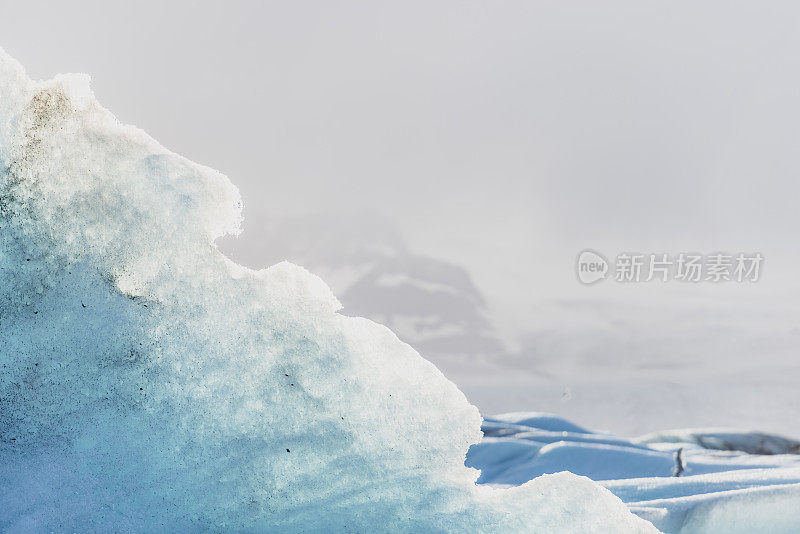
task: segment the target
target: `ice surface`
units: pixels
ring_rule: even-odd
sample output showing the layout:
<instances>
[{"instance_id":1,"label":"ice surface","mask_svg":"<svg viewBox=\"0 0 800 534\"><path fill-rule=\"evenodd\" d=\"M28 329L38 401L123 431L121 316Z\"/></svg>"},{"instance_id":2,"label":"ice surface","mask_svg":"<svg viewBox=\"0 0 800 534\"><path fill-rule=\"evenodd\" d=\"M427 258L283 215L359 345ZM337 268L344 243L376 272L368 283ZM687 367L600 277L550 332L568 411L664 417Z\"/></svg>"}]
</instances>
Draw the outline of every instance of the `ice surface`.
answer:
<instances>
[{"instance_id":1,"label":"ice surface","mask_svg":"<svg viewBox=\"0 0 800 534\"><path fill-rule=\"evenodd\" d=\"M20 66L0 50L0 415L0 530L10 532L57 531L270 531L649 532L653 526L630 513L617 497L590 480L569 474L549 475L506 491L475 484L479 472L463 466L467 448L481 438L479 413L438 370L378 323L338 315L339 304L322 280L287 262L256 272L228 261L214 246L215 237L239 231L239 192L223 175L171 153L135 127L122 125L95 101L85 76L66 75L39 84L30 81Z\"/></svg>"},{"instance_id":2,"label":"ice surface","mask_svg":"<svg viewBox=\"0 0 800 534\"><path fill-rule=\"evenodd\" d=\"M648 434L634 440L643 444L654 443L695 444L707 449L738 451L754 454L795 454L800 453L800 442L786 437L754 431L745 431L733 429L685 429L681 430L663 431Z\"/></svg>"},{"instance_id":3,"label":"ice surface","mask_svg":"<svg viewBox=\"0 0 800 534\"><path fill-rule=\"evenodd\" d=\"M543 474L568 470L597 480L628 504L630 509L666 533L714 533L718 532L767 533L789 533L798 531L800 524L797 502L800 497L800 455L793 453L795 440L759 432L711 429L677 430L662 432L631 440L600 433L554 432L549 419L544 413L528 419L528 426L497 422L508 417L486 417L483 427L487 437L469 449L467 464L483 470L479 482L505 487L521 484ZM544 440L559 435L561 440ZM517 422L524 420L522 416L512 418ZM543 428L536 428L537 421L541 421Z\"/></svg>"},{"instance_id":4,"label":"ice surface","mask_svg":"<svg viewBox=\"0 0 800 534\"><path fill-rule=\"evenodd\" d=\"M800 484L788 484L757 487L741 490L721 491L674 499L667 499L630 503L631 509L651 521L664 532L678 532L682 534L699 533L734 533L749 534L753 533L786 534L797 532L800 524Z\"/></svg>"},{"instance_id":5,"label":"ice surface","mask_svg":"<svg viewBox=\"0 0 800 534\"><path fill-rule=\"evenodd\" d=\"M493 416L485 418L485 423L492 423L518 426L550 431L557 432L590 433L589 431L565 419L552 414L536 412L513 412Z\"/></svg>"}]
</instances>

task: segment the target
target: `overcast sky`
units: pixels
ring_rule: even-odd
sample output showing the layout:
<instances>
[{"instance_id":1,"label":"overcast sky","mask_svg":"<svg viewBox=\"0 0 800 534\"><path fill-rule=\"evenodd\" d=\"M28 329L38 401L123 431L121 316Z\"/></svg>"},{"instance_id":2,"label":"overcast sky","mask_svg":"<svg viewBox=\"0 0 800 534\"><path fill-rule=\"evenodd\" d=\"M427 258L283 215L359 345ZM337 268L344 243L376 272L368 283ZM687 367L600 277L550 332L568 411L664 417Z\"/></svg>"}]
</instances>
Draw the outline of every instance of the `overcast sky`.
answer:
<instances>
[{"instance_id":1,"label":"overcast sky","mask_svg":"<svg viewBox=\"0 0 800 534\"><path fill-rule=\"evenodd\" d=\"M795 306L800 156L800 32L796 31L800 8L793 2L522 1L518 2L413 1L393 2L46 2L0 0L1 45L39 79L61 72L90 72L98 99L123 121L140 126L170 149L226 173L241 190L245 201L245 232L236 246L245 249L261 237L259 229L271 218L300 213L373 211L394 220L414 250L461 264L470 271L500 316L523 323L544 317L531 309L542 300L585 295L608 300L661 302L677 292L674 285L663 288L580 287L573 274L575 255L588 246L613 256L622 251L661 252L761 251L766 256L764 277L757 287L679 288L678 294L717 299L720 306L745 306L754 298L763 306L780 293L790 321L800 317Z\"/></svg>"}]
</instances>

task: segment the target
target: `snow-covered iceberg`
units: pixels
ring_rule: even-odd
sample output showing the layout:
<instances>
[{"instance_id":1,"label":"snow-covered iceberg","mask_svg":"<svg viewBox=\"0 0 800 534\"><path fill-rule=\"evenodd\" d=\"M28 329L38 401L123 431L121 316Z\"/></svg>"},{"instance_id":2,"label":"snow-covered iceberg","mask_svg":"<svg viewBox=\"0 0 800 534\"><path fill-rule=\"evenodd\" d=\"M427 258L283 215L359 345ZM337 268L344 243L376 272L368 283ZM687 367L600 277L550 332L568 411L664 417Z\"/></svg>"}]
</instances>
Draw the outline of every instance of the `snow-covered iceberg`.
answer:
<instances>
[{"instance_id":1,"label":"snow-covered iceberg","mask_svg":"<svg viewBox=\"0 0 800 534\"><path fill-rule=\"evenodd\" d=\"M0 50L0 457L0 530L6 532L71 531L184 531L650 532L653 526L630 513L618 497L586 478L569 474L547 475L507 491L475 484L479 471L463 466L467 448L481 438L479 413L438 370L379 324L338 314L339 303L320 279L286 262L258 272L235 265L215 248L215 238L239 231L240 201L237 190L223 175L171 153L137 128L122 125L94 99L85 76L63 75L46 82L32 82L17 63Z\"/></svg>"}]
</instances>

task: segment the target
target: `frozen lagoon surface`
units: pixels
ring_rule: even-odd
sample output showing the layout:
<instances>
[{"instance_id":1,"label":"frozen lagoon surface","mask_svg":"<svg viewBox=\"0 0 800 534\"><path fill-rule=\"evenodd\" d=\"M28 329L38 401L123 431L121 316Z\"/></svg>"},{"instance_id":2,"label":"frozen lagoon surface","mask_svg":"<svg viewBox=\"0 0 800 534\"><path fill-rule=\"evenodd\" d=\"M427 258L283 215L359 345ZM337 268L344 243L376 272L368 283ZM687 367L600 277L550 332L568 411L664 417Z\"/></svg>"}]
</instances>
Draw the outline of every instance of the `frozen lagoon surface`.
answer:
<instances>
[{"instance_id":1,"label":"frozen lagoon surface","mask_svg":"<svg viewBox=\"0 0 800 534\"><path fill-rule=\"evenodd\" d=\"M483 421L486 437L481 441L481 416L452 383L389 330L368 320L341 316L339 303L322 280L286 262L260 271L235 265L215 248L214 239L239 231L241 205L238 192L224 175L169 152L139 129L121 124L93 98L86 76L64 75L43 83L30 80L19 64L0 50L0 501L0 532L20 532L602 532L701 531L782 531L797 525L795 456L712 451L711 444L732 444L752 452L788 452L792 441L719 432L677 432L632 441L591 432L553 416L511 414Z\"/></svg>"}]
</instances>

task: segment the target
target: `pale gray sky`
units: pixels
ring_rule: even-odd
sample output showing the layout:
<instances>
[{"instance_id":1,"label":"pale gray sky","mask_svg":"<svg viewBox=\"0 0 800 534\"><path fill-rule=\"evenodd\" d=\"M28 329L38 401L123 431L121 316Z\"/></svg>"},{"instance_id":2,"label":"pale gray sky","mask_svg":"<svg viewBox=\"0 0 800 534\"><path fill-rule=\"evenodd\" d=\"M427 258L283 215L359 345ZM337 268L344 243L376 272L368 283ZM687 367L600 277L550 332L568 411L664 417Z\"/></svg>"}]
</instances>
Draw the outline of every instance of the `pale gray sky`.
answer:
<instances>
[{"instance_id":1,"label":"pale gray sky","mask_svg":"<svg viewBox=\"0 0 800 534\"><path fill-rule=\"evenodd\" d=\"M262 237L266 221L292 214L374 212L393 220L413 250L465 266L502 320L520 328L535 321L578 325L574 315L541 311L546 299L588 298L620 303L606 317L627 316L642 303L704 301L717 308L769 307L776 294L782 295L782 322L795 325L797 230L799 226L800 33L795 31L800 9L794 2L521 1L517 2L412 1L394 2L49 2L0 0L1 45L38 79L69 71L90 72L98 99L123 121L140 126L170 149L226 173L244 194L246 223L235 254L257 264L247 253ZM765 278L758 287L627 288L611 285L588 289L576 283L572 266L577 252L588 246L604 252L761 251L766 257ZM689 332L674 322L661 336L680 336ZM722 347L704 339L704 351ZM712 320L702 315L694 325Z\"/></svg>"}]
</instances>

